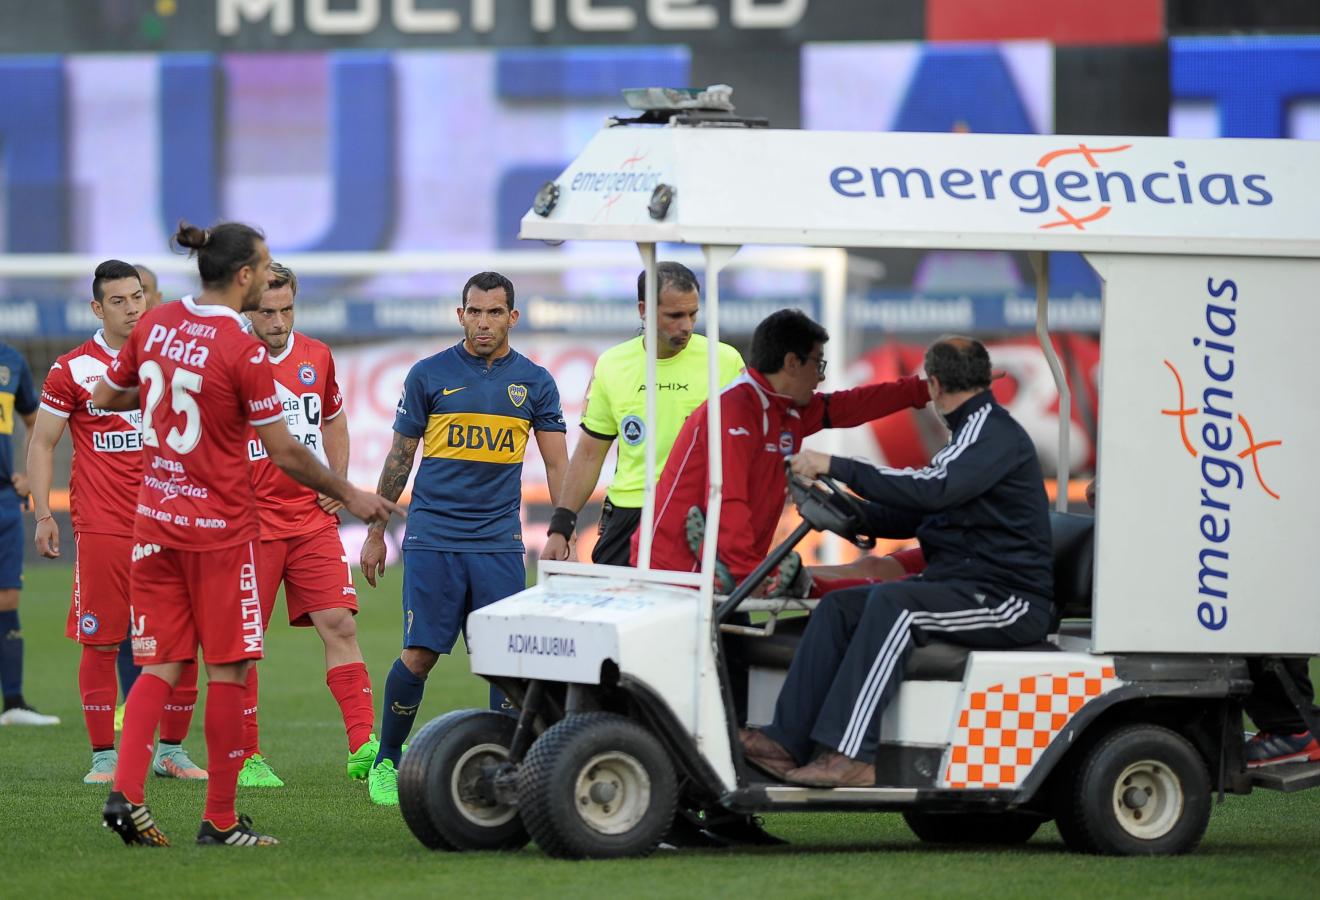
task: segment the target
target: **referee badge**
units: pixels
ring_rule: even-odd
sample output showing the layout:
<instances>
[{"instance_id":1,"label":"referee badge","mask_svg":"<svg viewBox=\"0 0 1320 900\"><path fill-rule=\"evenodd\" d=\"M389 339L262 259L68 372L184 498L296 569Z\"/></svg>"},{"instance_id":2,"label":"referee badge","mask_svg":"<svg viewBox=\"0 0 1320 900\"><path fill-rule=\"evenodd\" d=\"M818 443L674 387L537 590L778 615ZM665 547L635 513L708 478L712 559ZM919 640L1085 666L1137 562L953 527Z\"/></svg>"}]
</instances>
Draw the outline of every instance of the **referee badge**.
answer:
<instances>
[{"instance_id":1,"label":"referee badge","mask_svg":"<svg viewBox=\"0 0 1320 900\"><path fill-rule=\"evenodd\" d=\"M509 398L515 407L521 407L527 398L528 391L526 385L516 384L510 384L507 389Z\"/></svg>"}]
</instances>

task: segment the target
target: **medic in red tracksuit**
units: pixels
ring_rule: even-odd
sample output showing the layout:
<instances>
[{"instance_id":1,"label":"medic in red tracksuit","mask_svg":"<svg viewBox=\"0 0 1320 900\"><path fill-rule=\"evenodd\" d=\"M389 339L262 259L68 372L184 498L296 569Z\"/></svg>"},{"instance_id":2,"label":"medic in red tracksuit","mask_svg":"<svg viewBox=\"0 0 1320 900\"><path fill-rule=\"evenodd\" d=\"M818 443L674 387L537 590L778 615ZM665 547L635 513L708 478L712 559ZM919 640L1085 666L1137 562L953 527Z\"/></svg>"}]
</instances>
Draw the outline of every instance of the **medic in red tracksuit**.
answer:
<instances>
[{"instance_id":1,"label":"medic in red tracksuit","mask_svg":"<svg viewBox=\"0 0 1320 900\"><path fill-rule=\"evenodd\" d=\"M825 428L853 427L908 408L923 408L930 398L924 378L912 377L830 393L814 393L805 407L796 407L789 396L775 392L764 375L750 367L721 393L723 473L723 499L719 521L718 555L737 582L748 576L767 556L785 503L787 488L784 460L799 451L804 438ZM658 483L651 567L671 571L698 571L701 564L688 545L684 525L689 510L695 506L704 512L709 488L707 464L707 404L700 405L682 426ZM634 533L631 560L636 565L639 535Z\"/></svg>"}]
</instances>

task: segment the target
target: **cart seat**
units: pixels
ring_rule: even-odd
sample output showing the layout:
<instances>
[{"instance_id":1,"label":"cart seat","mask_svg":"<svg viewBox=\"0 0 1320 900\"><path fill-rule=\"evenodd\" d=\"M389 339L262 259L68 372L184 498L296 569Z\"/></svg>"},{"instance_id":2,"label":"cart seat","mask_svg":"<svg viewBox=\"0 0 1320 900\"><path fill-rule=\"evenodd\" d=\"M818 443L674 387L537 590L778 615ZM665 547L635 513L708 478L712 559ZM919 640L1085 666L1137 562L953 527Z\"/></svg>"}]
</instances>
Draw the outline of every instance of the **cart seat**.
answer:
<instances>
[{"instance_id":1,"label":"cart seat","mask_svg":"<svg viewBox=\"0 0 1320 900\"><path fill-rule=\"evenodd\" d=\"M1056 624L1059 618L1089 618L1091 614L1094 517L1067 513L1051 512L1051 523L1053 536ZM766 637L732 634L724 636L726 652L746 665L774 669L787 669L808 622L807 615L778 619L773 634ZM932 681L961 680L971 648L940 641L933 641L914 648L905 665L903 676L905 680ZM1014 649L1036 651L1054 651L1059 648L1051 642L1041 642Z\"/></svg>"}]
</instances>

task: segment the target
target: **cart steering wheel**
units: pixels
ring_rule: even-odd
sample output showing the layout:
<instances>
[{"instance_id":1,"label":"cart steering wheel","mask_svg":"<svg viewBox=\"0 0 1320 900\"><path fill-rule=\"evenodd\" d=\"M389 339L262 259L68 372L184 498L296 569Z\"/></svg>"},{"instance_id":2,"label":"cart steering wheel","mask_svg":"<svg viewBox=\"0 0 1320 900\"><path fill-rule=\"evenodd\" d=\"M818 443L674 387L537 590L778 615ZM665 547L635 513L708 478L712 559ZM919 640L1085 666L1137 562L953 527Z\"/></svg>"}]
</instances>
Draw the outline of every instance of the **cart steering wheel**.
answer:
<instances>
[{"instance_id":1,"label":"cart steering wheel","mask_svg":"<svg viewBox=\"0 0 1320 900\"><path fill-rule=\"evenodd\" d=\"M817 530L830 532L842 537L861 549L868 550L874 548L876 542L874 537L865 532L866 517L860 502L852 493L842 488L829 475L819 475L815 481L806 482L798 478L788 469L788 482L791 496L802 518Z\"/></svg>"}]
</instances>

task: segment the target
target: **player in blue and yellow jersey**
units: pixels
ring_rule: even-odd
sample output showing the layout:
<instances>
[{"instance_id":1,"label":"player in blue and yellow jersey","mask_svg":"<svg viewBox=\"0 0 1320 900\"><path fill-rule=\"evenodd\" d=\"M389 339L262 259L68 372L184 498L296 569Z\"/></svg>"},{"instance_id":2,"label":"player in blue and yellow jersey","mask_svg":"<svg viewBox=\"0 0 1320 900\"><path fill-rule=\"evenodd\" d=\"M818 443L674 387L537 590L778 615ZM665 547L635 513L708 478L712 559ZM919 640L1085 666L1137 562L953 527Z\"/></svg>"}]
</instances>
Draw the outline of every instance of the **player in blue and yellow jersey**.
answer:
<instances>
[{"instance_id":1,"label":"player in blue and yellow jersey","mask_svg":"<svg viewBox=\"0 0 1320 900\"><path fill-rule=\"evenodd\" d=\"M24 358L12 347L0 342L0 690L3 694L3 710L0 714L0 725L54 725L59 723L59 718L40 714L27 704L22 693L23 656L24 645L18 611L21 585L24 541L23 534L22 509L29 492L26 475L13 470L13 438L16 417L23 419L29 436L36 417L38 399L30 369Z\"/></svg>"},{"instance_id":2,"label":"player in blue and yellow jersey","mask_svg":"<svg viewBox=\"0 0 1320 900\"><path fill-rule=\"evenodd\" d=\"M423 694L425 680L441 654L449 654L469 613L525 588L520 510L522 464L529 436L535 435L554 503L567 466L565 427L558 391L549 373L509 347L508 333L518 320L512 282L498 273L486 272L473 276L464 287L458 317L465 336L461 342L412 366L396 411L394 442L381 474L378 493L396 501L410 476L417 447L422 446L422 461L414 482L403 548L403 650L390 671L384 689L379 753L367 779L373 803L397 805L397 766ZM363 547L361 561L364 574L373 587L385 564L384 527L373 526Z\"/></svg>"}]
</instances>

